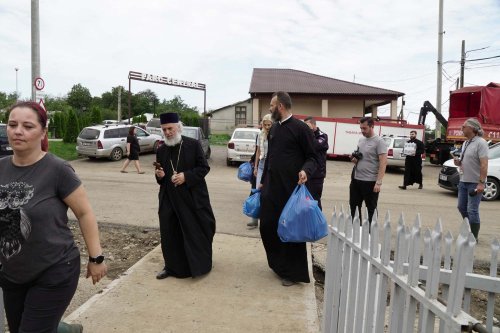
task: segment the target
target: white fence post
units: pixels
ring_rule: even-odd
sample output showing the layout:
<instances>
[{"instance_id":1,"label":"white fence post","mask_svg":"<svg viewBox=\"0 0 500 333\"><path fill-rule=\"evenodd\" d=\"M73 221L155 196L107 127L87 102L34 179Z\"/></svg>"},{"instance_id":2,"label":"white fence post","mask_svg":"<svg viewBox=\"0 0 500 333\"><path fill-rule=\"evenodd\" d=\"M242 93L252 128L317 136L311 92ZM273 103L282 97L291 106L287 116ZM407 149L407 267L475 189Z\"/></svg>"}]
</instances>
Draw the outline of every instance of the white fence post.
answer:
<instances>
[{"instance_id":1,"label":"white fence post","mask_svg":"<svg viewBox=\"0 0 500 333\"><path fill-rule=\"evenodd\" d=\"M490 272L490 276L496 278L497 276L498 257L498 253L500 249L500 243L496 237L491 244L491 251ZM487 315L486 327L488 331L492 332L493 324L493 320L495 304L495 293L488 292L488 296Z\"/></svg>"},{"instance_id":2,"label":"white fence post","mask_svg":"<svg viewBox=\"0 0 500 333\"><path fill-rule=\"evenodd\" d=\"M439 321L439 332L460 332L463 328L475 326L479 321L466 313L467 293L474 288L488 292L487 318L487 326L490 331L493 325L494 303L496 294L500 293L500 280L497 276L498 256L500 244L496 238L492 244L492 257L489 277L471 273L475 243L474 237L470 232L467 218L462 223L460 233L455 242L455 252L453 256L453 268L450 273L453 236L448 231L443 238L442 221L438 220L433 230L422 233L420 215L417 216L411 229L405 225L403 214L398 221L394 258L391 262L391 235L390 212L386 214L382 229L375 214L371 226L365 218L360 228L358 209L353 222L349 213L345 213L343 206L340 212L335 210L332 216L328 249L325 288L325 304L323 332L365 332L385 332L387 315L389 314L387 325L390 332L414 332L418 316L418 332L434 332L436 328L436 317ZM442 304L438 299L438 290L447 290L447 305ZM390 306L387 305L389 283L391 283ZM420 281L425 282L425 291L419 288ZM420 264L422 253L424 265ZM445 263L441 269L441 259Z\"/></svg>"}]
</instances>

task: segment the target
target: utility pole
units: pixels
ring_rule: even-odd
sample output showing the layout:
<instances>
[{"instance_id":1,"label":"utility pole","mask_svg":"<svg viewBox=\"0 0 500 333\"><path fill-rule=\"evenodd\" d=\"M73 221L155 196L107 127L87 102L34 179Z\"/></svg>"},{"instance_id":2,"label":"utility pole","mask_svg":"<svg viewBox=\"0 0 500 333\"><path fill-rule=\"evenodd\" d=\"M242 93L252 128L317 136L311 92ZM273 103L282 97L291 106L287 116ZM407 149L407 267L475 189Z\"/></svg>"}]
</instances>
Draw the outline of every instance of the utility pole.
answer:
<instances>
[{"instance_id":1,"label":"utility pole","mask_svg":"<svg viewBox=\"0 0 500 333\"><path fill-rule=\"evenodd\" d=\"M439 0L439 15L438 38L438 50L437 73L437 82L436 105L436 109L440 114L441 112L442 88L442 68L443 36L444 32L443 31L443 0ZM436 118L435 133L435 138L441 138L441 126L440 122Z\"/></svg>"},{"instance_id":2,"label":"utility pole","mask_svg":"<svg viewBox=\"0 0 500 333\"><path fill-rule=\"evenodd\" d=\"M460 72L460 88L463 88L464 86L464 71L466 54L465 51L465 40L462 40L461 55L461 60L460 65L461 63Z\"/></svg>"},{"instance_id":3,"label":"utility pole","mask_svg":"<svg viewBox=\"0 0 500 333\"><path fill-rule=\"evenodd\" d=\"M118 89L118 103L117 116L119 123L121 120L121 113L122 115L121 110L121 86L119 86Z\"/></svg>"},{"instance_id":4,"label":"utility pole","mask_svg":"<svg viewBox=\"0 0 500 333\"><path fill-rule=\"evenodd\" d=\"M36 97L36 91L34 83L36 78L40 77L40 41L39 18L39 0L31 0L31 52L32 70L31 81L32 97L32 101L35 101Z\"/></svg>"}]
</instances>

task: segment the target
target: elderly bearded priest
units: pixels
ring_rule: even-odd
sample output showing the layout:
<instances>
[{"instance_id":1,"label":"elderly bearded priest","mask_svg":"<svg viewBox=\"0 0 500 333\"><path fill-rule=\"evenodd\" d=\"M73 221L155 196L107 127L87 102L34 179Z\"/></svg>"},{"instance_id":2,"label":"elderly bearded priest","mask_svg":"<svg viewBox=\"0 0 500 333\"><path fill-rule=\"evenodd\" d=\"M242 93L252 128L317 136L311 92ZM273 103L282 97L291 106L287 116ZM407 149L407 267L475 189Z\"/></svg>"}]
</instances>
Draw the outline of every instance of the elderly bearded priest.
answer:
<instances>
[{"instance_id":1,"label":"elderly bearded priest","mask_svg":"<svg viewBox=\"0 0 500 333\"><path fill-rule=\"evenodd\" d=\"M182 127L177 113L162 113L160 117L161 127L165 137L165 144L158 149L156 158L157 166L155 172L156 180L160 186L159 195L159 214L161 238L161 244L165 265L162 271L157 274L157 279L163 279L169 276L180 278L201 276L211 271L212 265L212 243L215 232L215 218L211 206L205 177L210 169L201 146L197 140L181 135Z\"/></svg>"}]
</instances>

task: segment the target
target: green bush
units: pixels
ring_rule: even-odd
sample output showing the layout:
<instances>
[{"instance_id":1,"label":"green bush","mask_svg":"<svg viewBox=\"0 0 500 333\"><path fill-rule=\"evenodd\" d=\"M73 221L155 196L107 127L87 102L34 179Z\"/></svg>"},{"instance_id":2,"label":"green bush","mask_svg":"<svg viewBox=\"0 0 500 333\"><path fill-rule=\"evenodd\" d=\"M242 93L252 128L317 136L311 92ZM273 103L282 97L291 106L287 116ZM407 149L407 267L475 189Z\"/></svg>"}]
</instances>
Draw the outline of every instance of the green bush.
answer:
<instances>
[{"instance_id":1,"label":"green bush","mask_svg":"<svg viewBox=\"0 0 500 333\"><path fill-rule=\"evenodd\" d=\"M52 125L50 126L53 131L53 137L56 138L63 138L64 136L64 113L62 112L55 112L52 117L51 121Z\"/></svg>"},{"instance_id":2,"label":"green bush","mask_svg":"<svg viewBox=\"0 0 500 333\"><path fill-rule=\"evenodd\" d=\"M76 139L79 133L79 128L80 130L78 119L74 111L71 109L68 114L68 116L66 124L66 129L65 134L63 138L63 142L68 143L76 143Z\"/></svg>"},{"instance_id":3,"label":"green bush","mask_svg":"<svg viewBox=\"0 0 500 333\"><path fill-rule=\"evenodd\" d=\"M94 124L100 124L102 121L101 110L97 106L93 106L91 110L91 123Z\"/></svg>"},{"instance_id":4,"label":"green bush","mask_svg":"<svg viewBox=\"0 0 500 333\"><path fill-rule=\"evenodd\" d=\"M201 119L200 115L196 112L184 111L185 112L180 112L179 117L180 115L180 119L185 126L190 126L199 127L200 125L200 119Z\"/></svg>"}]
</instances>

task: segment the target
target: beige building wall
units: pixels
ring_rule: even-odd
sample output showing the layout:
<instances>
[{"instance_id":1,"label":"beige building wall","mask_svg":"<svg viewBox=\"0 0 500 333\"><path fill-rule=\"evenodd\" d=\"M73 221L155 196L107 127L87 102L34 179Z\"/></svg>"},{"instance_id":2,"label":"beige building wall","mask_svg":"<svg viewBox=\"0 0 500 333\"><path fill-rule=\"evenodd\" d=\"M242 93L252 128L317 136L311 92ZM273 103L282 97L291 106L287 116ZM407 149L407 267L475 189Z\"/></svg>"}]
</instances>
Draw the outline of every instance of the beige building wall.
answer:
<instances>
[{"instance_id":1,"label":"beige building wall","mask_svg":"<svg viewBox=\"0 0 500 333\"><path fill-rule=\"evenodd\" d=\"M363 117L363 111L364 105L363 101L357 100L342 100L330 99L328 103L328 117L335 118L342 118Z\"/></svg>"},{"instance_id":2,"label":"beige building wall","mask_svg":"<svg viewBox=\"0 0 500 333\"><path fill-rule=\"evenodd\" d=\"M248 102L244 102L229 106L218 110L211 115L210 122L211 133L216 134L231 134L236 126L236 107L242 106L246 106L246 124L253 124L252 102L250 101Z\"/></svg>"}]
</instances>

